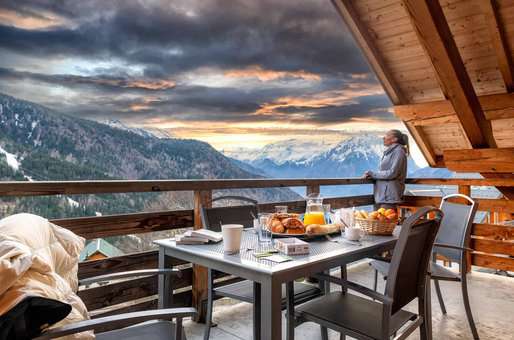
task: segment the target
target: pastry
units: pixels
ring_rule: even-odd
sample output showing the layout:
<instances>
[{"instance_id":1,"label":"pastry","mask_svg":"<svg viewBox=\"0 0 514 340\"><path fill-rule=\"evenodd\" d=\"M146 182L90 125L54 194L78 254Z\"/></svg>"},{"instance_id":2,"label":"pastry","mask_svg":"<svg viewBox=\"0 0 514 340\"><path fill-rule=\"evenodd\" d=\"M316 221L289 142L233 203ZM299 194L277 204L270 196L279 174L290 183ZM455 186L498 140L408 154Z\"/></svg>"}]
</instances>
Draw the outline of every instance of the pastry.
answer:
<instances>
[{"instance_id":1,"label":"pastry","mask_svg":"<svg viewBox=\"0 0 514 340\"><path fill-rule=\"evenodd\" d=\"M287 218L281 221L284 226L285 227L289 229L302 229L304 228L304 224L297 218Z\"/></svg>"},{"instance_id":2,"label":"pastry","mask_svg":"<svg viewBox=\"0 0 514 340\"><path fill-rule=\"evenodd\" d=\"M285 232L285 228L281 221L280 220L276 218L272 218L270 221L269 226L270 230L274 233L283 233Z\"/></svg>"}]
</instances>

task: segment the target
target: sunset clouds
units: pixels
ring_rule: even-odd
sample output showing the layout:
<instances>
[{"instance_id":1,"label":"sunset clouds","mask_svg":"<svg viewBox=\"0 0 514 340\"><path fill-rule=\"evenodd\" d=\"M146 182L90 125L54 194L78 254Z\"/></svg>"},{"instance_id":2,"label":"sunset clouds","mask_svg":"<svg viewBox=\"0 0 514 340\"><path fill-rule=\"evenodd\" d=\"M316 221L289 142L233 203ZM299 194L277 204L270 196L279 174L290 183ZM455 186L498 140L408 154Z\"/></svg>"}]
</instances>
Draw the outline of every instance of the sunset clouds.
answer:
<instances>
[{"instance_id":1,"label":"sunset clouds","mask_svg":"<svg viewBox=\"0 0 514 340\"><path fill-rule=\"evenodd\" d=\"M218 145L234 142L246 135L249 143L256 144L283 137L308 136L313 131L326 137L349 133L356 129L368 130L398 124L389 110L390 103L329 0L258 0L122 1L94 0L86 1L4 0L0 4L0 92L40 103L65 113L98 120L115 118L132 125L167 128L177 136L203 139Z\"/></svg>"}]
</instances>

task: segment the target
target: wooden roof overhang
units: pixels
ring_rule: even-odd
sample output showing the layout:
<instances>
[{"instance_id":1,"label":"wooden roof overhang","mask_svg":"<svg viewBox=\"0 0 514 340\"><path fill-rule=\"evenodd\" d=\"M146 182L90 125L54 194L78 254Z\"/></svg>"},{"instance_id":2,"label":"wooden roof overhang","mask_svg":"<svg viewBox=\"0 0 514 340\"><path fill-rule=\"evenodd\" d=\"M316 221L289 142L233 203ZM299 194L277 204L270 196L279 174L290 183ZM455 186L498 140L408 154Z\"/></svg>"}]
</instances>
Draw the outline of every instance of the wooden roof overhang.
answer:
<instances>
[{"instance_id":1,"label":"wooden roof overhang","mask_svg":"<svg viewBox=\"0 0 514 340\"><path fill-rule=\"evenodd\" d=\"M434 167L446 167L454 171L482 173L486 177L514 177L514 0L332 0L338 12L346 23L393 104L395 115L401 119L417 143L429 164ZM507 197L514 198L514 190L504 188L503 192Z\"/></svg>"}]
</instances>

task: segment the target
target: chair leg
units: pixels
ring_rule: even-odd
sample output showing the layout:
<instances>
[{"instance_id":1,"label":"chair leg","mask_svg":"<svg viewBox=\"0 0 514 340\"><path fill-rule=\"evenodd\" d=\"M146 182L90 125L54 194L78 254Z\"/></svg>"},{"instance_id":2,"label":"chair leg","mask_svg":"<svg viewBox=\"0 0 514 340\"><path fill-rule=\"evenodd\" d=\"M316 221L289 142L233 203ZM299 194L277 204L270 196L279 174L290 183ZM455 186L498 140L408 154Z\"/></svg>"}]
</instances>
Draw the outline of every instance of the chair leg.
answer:
<instances>
[{"instance_id":1,"label":"chair leg","mask_svg":"<svg viewBox=\"0 0 514 340\"><path fill-rule=\"evenodd\" d=\"M327 327L323 326L320 325L321 331L321 336L322 340L329 340L328 335L328 331Z\"/></svg>"},{"instance_id":2,"label":"chair leg","mask_svg":"<svg viewBox=\"0 0 514 340\"><path fill-rule=\"evenodd\" d=\"M430 286L430 280L428 277L425 289L426 290L424 296L418 296L418 312L423 318L423 323L419 326L420 336L420 340L426 340L431 339L429 332L429 328L431 325L429 318L431 317L430 312L429 306L430 302L429 292Z\"/></svg>"},{"instance_id":3,"label":"chair leg","mask_svg":"<svg viewBox=\"0 0 514 340\"><path fill-rule=\"evenodd\" d=\"M208 289L207 310L206 321L204 335L204 340L209 340L211 327L212 327L213 302L213 297L214 299L213 292L213 279L212 270L208 268Z\"/></svg>"},{"instance_id":4,"label":"chair leg","mask_svg":"<svg viewBox=\"0 0 514 340\"><path fill-rule=\"evenodd\" d=\"M182 333L183 329L182 322L182 318L177 318L175 328L175 340L182 340Z\"/></svg>"},{"instance_id":5,"label":"chair leg","mask_svg":"<svg viewBox=\"0 0 514 340\"><path fill-rule=\"evenodd\" d=\"M441 310L442 314L444 315L448 314L447 313L442 295L440 288L439 280L434 279L434 283L437 296Z\"/></svg>"},{"instance_id":6,"label":"chair leg","mask_svg":"<svg viewBox=\"0 0 514 340\"><path fill-rule=\"evenodd\" d=\"M377 291L378 277L378 272L375 268L374 273L374 278L373 287L374 291Z\"/></svg>"},{"instance_id":7,"label":"chair leg","mask_svg":"<svg viewBox=\"0 0 514 340\"><path fill-rule=\"evenodd\" d=\"M340 340L345 340L346 339L346 335L342 333L340 333Z\"/></svg>"},{"instance_id":8,"label":"chair leg","mask_svg":"<svg viewBox=\"0 0 514 340\"><path fill-rule=\"evenodd\" d=\"M465 309L467 317L473 336L474 339L477 340L479 339L479 337L475 324L472 314L470 305L469 300L467 285L466 275L463 275L461 282L461 284L463 299Z\"/></svg>"}]
</instances>

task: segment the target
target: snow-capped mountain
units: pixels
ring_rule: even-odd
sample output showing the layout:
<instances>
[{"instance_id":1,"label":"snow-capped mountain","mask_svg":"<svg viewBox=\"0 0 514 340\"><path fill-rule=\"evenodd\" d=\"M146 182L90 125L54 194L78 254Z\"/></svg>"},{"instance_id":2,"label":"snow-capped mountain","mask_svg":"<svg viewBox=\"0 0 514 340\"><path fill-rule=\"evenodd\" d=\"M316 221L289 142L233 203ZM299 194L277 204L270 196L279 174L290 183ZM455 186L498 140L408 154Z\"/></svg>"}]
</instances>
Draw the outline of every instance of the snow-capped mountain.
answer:
<instances>
[{"instance_id":1,"label":"snow-capped mountain","mask_svg":"<svg viewBox=\"0 0 514 340\"><path fill-rule=\"evenodd\" d=\"M384 149L382 137L371 134L365 134L358 136L351 137L337 143L319 142L307 142L292 139L267 145L260 150L250 150L238 149L226 154L247 163L253 167L259 169L268 176L278 178L323 178L346 177L359 177L367 170L378 168ZM359 194L371 193L371 185L354 186L322 187L322 193L327 196L332 195ZM420 169L409 156L409 173Z\"/></svg>"},{"instance_id":2,"label":"snow-capped mountain","mask_svg":"<svg viewBox=\"0 0 514 340\"><path fill-rule=\"evenodd\" d=\"M145 129L141 128L131 127L118 120L107 120L100 122L111 127L117 129L134 133L146 138L174 138L171 134L165 130L156 128L147 128Z\"/></svg>"},{"instance_id":3,"label":"snow-capped mountain","mask_svg":"<svg viewBox=\"0 0 514 340\"><path fill-rule=\"evenodd\" d=\"M361 176L364 171L377 168L384 149L381 136L369 134L354 136L337 143L301 141L293 139L270 144L259 150L236 150L227 154L232 157L248 163L273 177L304 177L308 178L321 177L348 177ZM419 169L411 159L409 165L409 170L413 171Z\"/></svg>"},{"instance_id":4,"label":"snow-capped mountain","mask_svg":"<svg viewBox=\"0 0 514 340\"><path fill-rule=\"evenodd\" d=\"M250 149L242 147L223 152L228 156L247 163L262 162L268 160L273 161L276 165L281 165L288 162L293 162L299 164L303 164L307 163L313 158L338 144L335 142L328 142L323 140L319 141L305 141L297 139L290 139L269 144L265 146L260 150Z\"/></svg>"}]
</instances>

